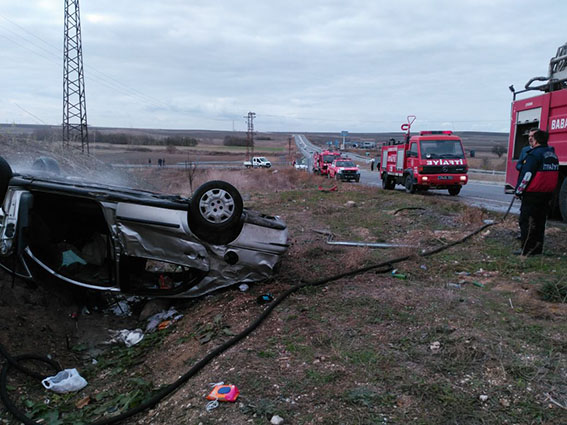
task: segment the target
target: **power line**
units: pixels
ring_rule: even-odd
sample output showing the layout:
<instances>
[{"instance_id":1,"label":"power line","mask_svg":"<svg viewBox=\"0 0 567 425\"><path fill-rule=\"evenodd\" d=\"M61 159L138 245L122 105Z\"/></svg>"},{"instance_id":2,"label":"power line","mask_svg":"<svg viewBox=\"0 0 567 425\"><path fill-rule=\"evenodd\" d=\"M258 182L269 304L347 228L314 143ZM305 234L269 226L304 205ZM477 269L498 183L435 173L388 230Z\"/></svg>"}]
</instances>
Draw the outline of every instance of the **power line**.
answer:
<instances>
[{"instance_id":1,"label":"power line","mask_svg":"<svg viewBox=\"0 0 567 425\"><path fill-rule=\"evenodd\" d=\"M160 100L147 95L139 90L129 87L112 77L87 64L84 68L90 72L86 77L87 81L93 81L98 82L111 89L121 92L121 93L155 107L165 108L168 109L171 105ZM40 41L51 50L48 50L39 45L29 38L23 36L19 33L5 26L4 29L23 40L27 45L3 34L0 35L15 44L43 58L53 62L60 63L63 55L60 49L56 48L51 44L40 37L27 30L23 27L4 16L0 14L0 17L27 34ZM49 56L42 54L46 52ZM36 50L28 46L33 46ZM96 73L93 77L92 72Z\"/></svg>"},{"instance_id":2,"label":"power line","mask_svg":"<svg viewBox=\"0 0 567 425\"><path fill-rule=\"evenodd\" d=\"M35 115L18 104L14 102L12 103L17 106L20 109L41 123L45 125L49 125Z\"/></svg>"}]
</instances>

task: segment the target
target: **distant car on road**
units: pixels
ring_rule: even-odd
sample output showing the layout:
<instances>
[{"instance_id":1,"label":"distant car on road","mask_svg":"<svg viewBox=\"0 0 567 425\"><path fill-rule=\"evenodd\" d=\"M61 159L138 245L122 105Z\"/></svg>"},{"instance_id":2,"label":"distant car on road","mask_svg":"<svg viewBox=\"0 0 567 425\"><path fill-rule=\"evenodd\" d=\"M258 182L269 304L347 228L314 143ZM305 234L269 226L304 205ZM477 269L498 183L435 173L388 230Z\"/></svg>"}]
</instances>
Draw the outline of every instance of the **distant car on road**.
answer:
<instances>
[{"instance_id":1,"label":"distant car on road","mask_svg":"<svg viewBox=\"0 0 567 425\"><path fill-rule=\"evenodd\" d=\"M244 208L242 198L235 186L223 181L209 181L198 188L191 198L187 198L95 183L63 175L52 158L39 158L30 172L14 173L8 163L0 156L0 267L23 278L35 280L46 274L63 283L101 291L116 291L139 295L177 297L194 297L237 283L260 281L270 277L288 247L288 229L280 218L261 214Z\"/></svg>"},{"instance_id":2,"label":"distant car on road","mask_svg":"<svg viewBox=\"0 0 567 425\"><path fill-rule=\"evenodd\" d=\"M308 166L306 162L305 158L295 162L294 167L294 168L298 170L306 171L308 170Z\"/></svg>"},{"instance_id":3,"label":"distant car on road","mask_svg":"<svg viewBox=\"0 0 567 425\"><path fill-rule=\"evenodd\" d=\"M271 163L267 158L263 157L254 157L249 161L244 161L244 166L247 168L269 168L271 167Z\"/></svg>"}]
</instances>

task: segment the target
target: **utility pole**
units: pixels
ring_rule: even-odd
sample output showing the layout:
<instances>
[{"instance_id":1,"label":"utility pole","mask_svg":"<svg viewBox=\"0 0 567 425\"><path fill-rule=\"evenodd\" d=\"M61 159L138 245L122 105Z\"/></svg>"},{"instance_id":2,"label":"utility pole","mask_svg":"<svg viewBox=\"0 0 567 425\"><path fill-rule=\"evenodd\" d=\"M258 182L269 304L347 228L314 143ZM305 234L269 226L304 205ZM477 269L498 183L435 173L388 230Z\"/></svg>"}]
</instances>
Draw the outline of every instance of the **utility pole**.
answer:
<instances>
[{"instance_id":1,"label":"utility pole","mask_svg":"<svg viewBox=\"0 0 567 425\"><path fill-rule=\"evenodd\" d=\"M79 0L65 0L64 13L64 59L63 82L63 143L65 147L69 147L71 141L77 140L81 140L81 149L83 153L89 153L87 120L83 63L80 21Z\"/></svg>"},{"instance_id":2,"label":"utility pole","mask_svg":"<svg viewBox=\"0 0 567 425\"><path fill-rule=\"evenodd\" d=\"M292 152L292 139L291 135L288 139L288 157L289 157L288 161L289 165L291 165L293 161Z\"/></svg>"},{"instance_id":3,"label":"utility pole","mask_svg":"<svg viewBox=\"0 0 567 425\"><path fill-rule=\"evenodd\" d=\"M256 115L254 112L249 112L246 118L247 118L247 144L246 159L251 161L254 154L254 130L253 121Z\"/></svg>"}]
</instances>

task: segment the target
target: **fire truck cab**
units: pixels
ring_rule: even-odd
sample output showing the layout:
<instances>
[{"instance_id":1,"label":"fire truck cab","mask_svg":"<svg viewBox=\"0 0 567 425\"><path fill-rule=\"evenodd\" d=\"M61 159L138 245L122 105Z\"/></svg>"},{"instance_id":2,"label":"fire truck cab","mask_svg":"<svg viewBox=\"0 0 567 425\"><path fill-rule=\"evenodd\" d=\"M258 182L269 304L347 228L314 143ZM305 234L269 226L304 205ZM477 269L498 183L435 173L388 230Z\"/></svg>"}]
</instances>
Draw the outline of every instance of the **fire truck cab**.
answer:
<instances>
[{"instance_id":1,"label":"fire truck cab","mask_svg":"<svg viewBox=\"0 0 567 425\"><path fill-rule=\"evenodd\" d=\"M391 142L381 147L380 175L383 189L392 190L397 184L405 186L407 192L414 193L418 190L439 189L447 189L452 196L458 195L463 185L467 184L467 163L460 138L449 131L421 131L419 135L409 137L409 129L405 142Z\"/></svg>"},{"instance_id":2,"label":"fire truck cab","mask_svg":"<svg viewBox=\"0 0 567 425\"><path fill-rule=\"evenodd\" d=\"M558 48L556 55L550 61L548 75L544 77L536 77L529 80L526 84L524 90L516 91L513 86L509 87L513 94L513 99L511 111L511 122L507 156L505 193L514 193L519 172L516 167L522 149L528 145L528 134L531 128L539 128L549 133L549 146L554 148L560 164L558 185L553 198L554 209L558 209L564 221L567 221L567 61L567 43ZM518 96L532 91L539 91L543 93L534 96L517 99ZM537 82L544 82L538 86L533 84Z\"/></svg>"}]
</instances>

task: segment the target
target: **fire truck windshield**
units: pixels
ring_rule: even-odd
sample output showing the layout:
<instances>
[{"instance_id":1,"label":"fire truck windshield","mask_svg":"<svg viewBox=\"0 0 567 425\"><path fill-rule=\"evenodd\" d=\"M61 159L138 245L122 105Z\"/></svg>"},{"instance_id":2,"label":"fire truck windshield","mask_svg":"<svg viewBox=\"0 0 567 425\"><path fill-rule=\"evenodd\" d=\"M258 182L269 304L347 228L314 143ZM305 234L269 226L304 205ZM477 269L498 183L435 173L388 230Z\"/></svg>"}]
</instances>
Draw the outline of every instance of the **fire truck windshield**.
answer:
<instances>
[{"instance_id":1,"label":"fire truck windshield","mask_svg":"<svg viewBox=\"0 0 567 425\"><path fill-rule=\"evenodd\" d=\"M336 166L341 167L355 167L355 164L351 161L336 161Z\"/></svg>"},{"instance_id":2,"label":"fire truck windshield","mask_svg":"<svg viewBox=\"0 0 567 425\"><path fill-rule=\"evenodd\" d=\"M323 158L323 162L327 163L331 163L335 158L336 160L337 155L324 155Z\"/></svg>"},{"instance_id":3,"label":"fire truck windshield","mask_svg":"<svg viewBox=\"0 0 567 425\"><path fill-rule=\"evenodd\" d=\"M447 158L464 159L464 153L460 141L456 140L422 140L420 142L421 158Z\"/></svg>"}]
</instances>

